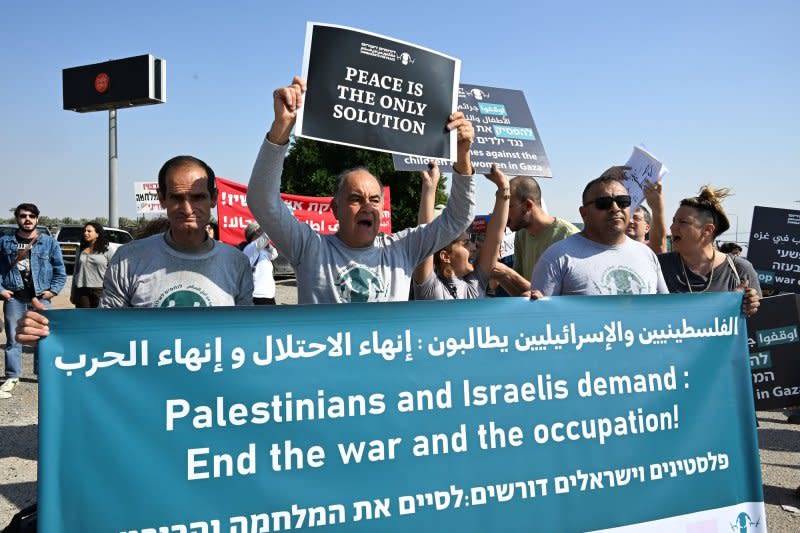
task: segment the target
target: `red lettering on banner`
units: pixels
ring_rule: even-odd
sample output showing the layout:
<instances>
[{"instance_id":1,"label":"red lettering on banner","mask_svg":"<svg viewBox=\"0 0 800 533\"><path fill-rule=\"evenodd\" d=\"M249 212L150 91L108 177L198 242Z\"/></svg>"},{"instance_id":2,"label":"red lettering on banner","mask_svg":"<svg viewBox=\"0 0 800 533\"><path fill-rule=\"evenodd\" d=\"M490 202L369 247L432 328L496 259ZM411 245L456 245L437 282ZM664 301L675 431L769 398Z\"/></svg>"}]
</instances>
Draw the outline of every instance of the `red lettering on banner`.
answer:
<instances>
[{"instance_id":1,"label":"red lettering on banner","mask_svg":"<svg viewBox=\"0 0 800 533\"><path fill-rule=\"evenodd\" d=\"M246 197L247 189L245 185L222 178L216 177L219 201L217 207L219 224L220 240L228 244L237 245L245 240L244 229L254 218L247 206ZM281 193L281 198L294 215L296 219L307 224L316 231L323 234L334 234L338 229L338 223L330 209L330 202L333 197L315 197ZM389 187L384 187L384 208L381 219L381 231L385 233L391 233L391 212L390 191Z\"/></svg>"}]
</instances>

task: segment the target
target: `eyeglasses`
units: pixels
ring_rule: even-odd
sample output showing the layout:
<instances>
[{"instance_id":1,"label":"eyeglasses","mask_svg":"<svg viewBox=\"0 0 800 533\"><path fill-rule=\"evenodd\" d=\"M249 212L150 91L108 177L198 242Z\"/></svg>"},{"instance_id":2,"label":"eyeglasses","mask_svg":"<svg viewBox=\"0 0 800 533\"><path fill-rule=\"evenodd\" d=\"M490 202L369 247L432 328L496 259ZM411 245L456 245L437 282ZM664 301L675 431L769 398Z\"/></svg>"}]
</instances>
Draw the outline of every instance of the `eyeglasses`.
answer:
<instances>
[{"instance_id":1,"label":"eyeglasses","mask_svg":"<svg viewBox=\"0 0 800 533\"><path fill-rule=\"evenodd\" d=\"M617 195L615 196L603 196L587 202L584 204L585 206L593 204L600 210L606 210L611 209L612 203L616 203L619 208L622 209L629 207L631 204L631 199L630 195Z\"/></svg>"},{"instance_id":2,"label":"eyeglasses","mask_svg":"<svg viewBox=\"0 0 800 533\"><path fill-rule=\"evenodd\" d=\"M22 213L18 215L19 220L20 219L37 219L38 217L39 216L32 214Z\"/></svg>"}]
</instances>

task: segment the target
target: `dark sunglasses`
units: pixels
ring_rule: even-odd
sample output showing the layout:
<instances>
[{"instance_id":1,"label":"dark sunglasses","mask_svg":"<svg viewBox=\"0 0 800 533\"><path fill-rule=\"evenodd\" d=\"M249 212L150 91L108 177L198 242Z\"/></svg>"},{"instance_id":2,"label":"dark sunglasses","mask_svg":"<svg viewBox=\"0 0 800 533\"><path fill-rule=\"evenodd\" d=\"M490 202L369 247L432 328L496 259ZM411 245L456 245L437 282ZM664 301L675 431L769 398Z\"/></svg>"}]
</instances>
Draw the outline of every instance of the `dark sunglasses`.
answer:
<instances>
[{"instance_id":1,"label":"dark sunglasses","mask_svg":"<svg viewBox=\"0 0 800 533\"><path fill-rule=\"evenodd\" d=\"M622 209L629 207L631 204L631 199L630 195L618 195L614 196L602 196L585 203L584 205L594 204L599 210L606 210L611 209L612 203L616 203L619 208Z\"/></svg>"},{"instance_id":2,"label":"dark sunglasses","mask_svg":"<svg viewBox=\"0 0 800 533\"><path fill-rule=\"evenodd\" d=\"M24 213L23 214L19 214L18 217L20 219L37 219L38 217L37 215Z\"/></svg>"}]
</instances>

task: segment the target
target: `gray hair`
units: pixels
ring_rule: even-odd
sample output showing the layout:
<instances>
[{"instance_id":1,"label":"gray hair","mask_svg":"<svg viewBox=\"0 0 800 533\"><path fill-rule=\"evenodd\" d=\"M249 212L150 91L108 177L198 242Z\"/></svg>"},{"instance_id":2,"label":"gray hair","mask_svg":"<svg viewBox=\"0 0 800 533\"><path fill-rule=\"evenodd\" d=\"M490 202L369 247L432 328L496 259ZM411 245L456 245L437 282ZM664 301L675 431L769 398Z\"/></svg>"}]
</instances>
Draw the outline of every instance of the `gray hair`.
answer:
<instances>
[{"instance_id":1,"label":"gray hair","mask_svg":"<svg viewBox=\"0 0 800 533\"><path fill-rule=\"evenodd\" d=\"M336 177L335 182L334 195L333 193L334 198L338 199L347 177L352 173L362 171L372 175L378 183L382 197L384 187L380 179L376 176L365 166L357 166L342 170Z\"/></svg>"}]
</instances>

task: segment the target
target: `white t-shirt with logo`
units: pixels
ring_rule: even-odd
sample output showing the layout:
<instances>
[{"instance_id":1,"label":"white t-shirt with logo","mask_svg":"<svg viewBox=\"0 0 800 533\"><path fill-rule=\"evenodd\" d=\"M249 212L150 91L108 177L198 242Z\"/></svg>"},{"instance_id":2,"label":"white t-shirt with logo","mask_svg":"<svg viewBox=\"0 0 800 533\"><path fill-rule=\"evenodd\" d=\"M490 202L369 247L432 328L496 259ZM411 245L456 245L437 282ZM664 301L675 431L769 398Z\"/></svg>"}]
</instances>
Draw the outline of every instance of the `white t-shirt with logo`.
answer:
<instances>
[{"instance_id":1,"label":"white t-shirt with logo","mask_svg":"<svg viewBox=\"0 0 800 533\"><path fill-rule=\"evenodd\" d=\"M531 288L540 290L545 296L560 295L617 295L668 294L668 290L657 257L648 246L628 238L621 244L613 245L604 245L591 240L578 233L557 242L548 247L535 266L531 282Z\"/></svg>"},{"instance_id":2,"label":"white t-shirt with logo","mask_svg":"<svg viewBox=\"0 0 800 533\"><path fill-rule=\"evenodd\" d=\"M109 264L104 280L104 291L98 307L105 308L132 307L195 307L252 305L253 281L251 268L247 257L236 248L217 242L210 251L197 254L182 253L170 247L166 242L163 233L144 239L130 242L119 248Z\"/></svg>"}]
</instances>

